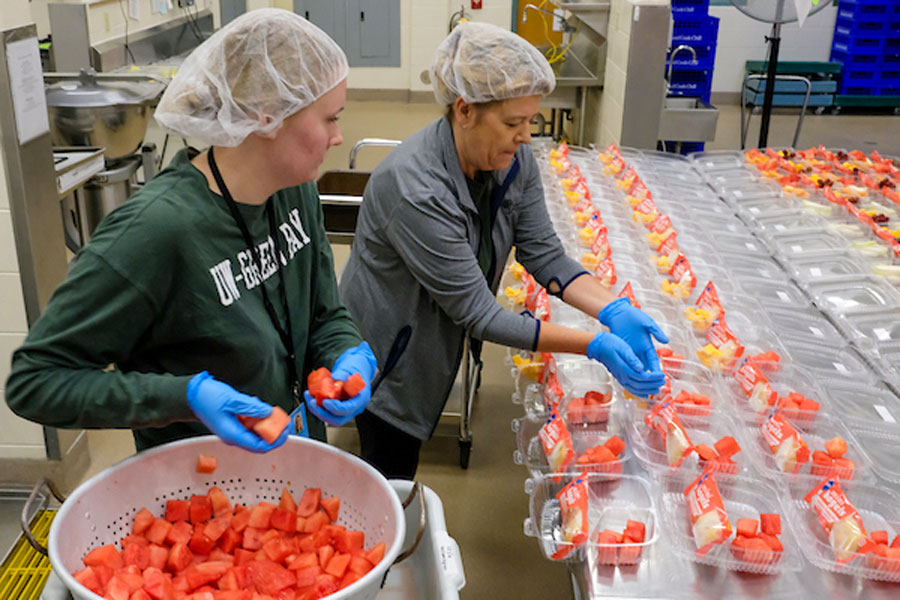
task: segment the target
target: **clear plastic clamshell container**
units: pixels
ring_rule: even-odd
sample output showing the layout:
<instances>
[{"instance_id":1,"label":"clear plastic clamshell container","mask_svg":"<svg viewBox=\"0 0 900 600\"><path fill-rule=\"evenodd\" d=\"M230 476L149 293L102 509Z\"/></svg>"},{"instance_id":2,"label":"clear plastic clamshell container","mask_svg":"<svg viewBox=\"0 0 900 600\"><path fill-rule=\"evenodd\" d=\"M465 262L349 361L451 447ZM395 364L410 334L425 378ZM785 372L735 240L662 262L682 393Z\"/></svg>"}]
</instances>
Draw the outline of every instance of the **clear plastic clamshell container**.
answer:
<instances>
[{"instance_id":1,"label":"clear plastic clamshell container","mask_svg":"<svg viewBox=\"0 0 900 600\"><path fill-rule=\"evenodd\" d=\"M797 230L781 233L776 233L766 236L771 246L789 262L796 256L811 252L832 251L845 250L848 246L846 239L841 235L829 232L824 228L812 228L808 229Z\"/></svg>"},{"instance_id":2,"label":"clear plastic clamshell container","mask_svg":"<svg viewBox=\"0 0 900 600\"><path fill-rule=\"evenodd\" d=\"M870 275L861 275L852 277L838 278L821 281L810 282L807 287L819 306L833 315L844 315L859 312L872 311L881 309L900 310L900 291L891 286L881 277Z\"/></svg>"},{"instance_id":3,"label":"clear plastic clamshell container","mask_svg":"<svg viewBox=\"0 0 900 600\"><path fill-rule=\"evenodd\" d=\"M718 151L709 151L692 153L688 155L688 158L693 161L696 167L700 172L723 171L736 171L741 172L746 170L747 164L742 152L735 150L720 150Z\"/></svg>"},{"instance_id":4,"label":"clear plastic clamshell container","mask_svg":"<svg viewBox=\"0 0 900 600\"><path fill-rule=\"evenodd\" d=\"M763 304L769 306L805 307L809 305L809 301L800 289L792 283L762 279L753 277L741 277L736 279L745 292Z\"/></svg>"},{"instance_id":5,"label":"clear plastic clamshell container","mask_svg":"<svg viewBox=\"0 0 900 600\"><path fill-rule=\"evenodd\" d=\"M798 208L792 207L787 209L774 210L758 216L754 220L755 228L764 238L776 234L786 234L800 229L815 228L827 228L828 221L817 215L804 213Z\"/></svg>"},{"instance_id":6,"label":"clear plastic clamshell container","mask_svg":"<svg viewBox=\"0 0 900 600\"><path fill-rule=\"evenodd\" d=\"M625 442L624 424L620 415L614 413L603 423L588 426L581 424L566 424L571 438L576 458L565 468L565 472L576 475L582 472L593 472L614 475L623 473L623 466L630 458L632 454L627 444L617 459L604 462L589 461L585 458L578 462L587 450L604 444L614 436ZM526 466L531 476L550 474L554 472L548 460L539 437L539 432L547 420L532 415L512 420L511 426L516 435L517 447L513 454L515 464Z\"/></svg>"},{"instance_id":7,"label":"clear plastic clamshell container","mask_svg":"<svg viewBox=\"0 0 900 600\"><path fill-rule=\"evenodd\" d=\"M524 531L526 535L537 538L545 557L551 560L560 560L553 557L570 550L561 561L568 563L577 563L589 558L595 560L613 561L620 564L634 564L640 561L643 550L659 541L660 529L656 504L649 485L643 478L632 475L619 475L611 476L598 473L587 473L588 493L588 538L584 545L576 546L564 539L561 510L557 495L563 487L578 476L566 476L555 482L553 475L540 475L525 481L525 490L530 496L530 515L524 522ZM626 544L597 544L597 538L600 532L608 529L621 533L629 520L640 521L645 526L645 538L642 543Z\"/></svg>"},{"instance_id":8,"label":"clear plastic clamshell container","mask_svg":"<svg viewBox=\"0 0 900 600\"><path fill-rule=\"evenodd\" d=\"M894 429L900 435L900 397L882 385L840 380L836 381L824 380L820 382L825 393L831 400L830 404L834 409L834 416L845 419L852 427L854 432L859 434L862 429ZM876 466L878 461L873 455ZM900 462L896 462L899 471ZM890 460L897 461L896 456Z\"/></svg>"},{"instance_id":9,"label":"clear plastic clamshell container","mask_svg":"<svg viewBox=\"0 0 900 600\"><path fill-rule=\"evenodd\" d=\"M767 378L771 390L777 394L777 398L789 397L791 393L798 393L816 403L808 408L797 408L795 403L783 408L785 416L802 423L814 422L820 414L833 414L832 404L829 397L822 391L814 378L799 368L791 364L781 364L777 370L762 368L761 372ZM759 423L763 421L774 406L763 404L763 396L750 398L744 392L735 376L729 375L717 380L722 398L727 400L731 403L740 419ZM742 363L738 363L739 369Z\"/></svg>"},{"instance_id":10,"label":"clear plastic clamshell container","mask_svg":"<svg viewBox=\"0 0 900 600\"><path fill-rule=\"evenodd\" d=\"M782 482L797 478L813 481L820 480L825 477L839 477L843 480L857 480L868 481L873 480L872 460L852 433L842 422L826 415L820 415L812 422L783 417L796 429L809 448L810 458L802 464L796 473L785 472L779 465L775 455L770 449L762 432L761 423L749 421L742 423L740 434L741 444L755 469L769 478ZM844 458L851 460L853 464L830 465L816 462L814 452L819 451L826 452L825 443L836 437L843 438L848 448Z\"/></svg>"},{"instance_id":11,"label":"clear plastic clamshell container","mask_svg":"<svg viewBox=\"0 0 900 600\"><path fill-rule=\"evenodd\" d=\"M900 428L895 427L891 429L861 429L856 432L857 439L867 453L872 459L874 472L882 478L895 484L900 484L900 463L897 459L897 452L900 447Z\"/></svg>"},{"instance_id":12,"label":"clear plastic clamshell container","mask_svg":"<svg viewBox=\"0 0 900 600\"><path fill-rule=\"evenodd\" d=\"M846 315L841 322L843 327L851 333L854 344L864 352L878 352L879 348L887 345L900 343L900 306L893 308L866 313Z\"/></svg>"},{"instance_id":13,"label":"clear plastic clamshell container","mask_svg":"<svg viewBox=\"0 0 900 600\"><path fill-rule=\"evenodd\" d=\"M729 272L733 278L750 277L787 281L789 276L778 261L768 256L755 256L744 253L734 253L723 251L718 254L718 259Z\"/></svg>"},{"instance_id":14,"label":"clear plastic clamshell container","mask_svg":"<svg viewBox=\"0 0 900 600\"><path fill-rule=\"evenodd\" d=\"M804 340L798 340L783 334L782 341L789 349L797 367L808 369L811 375L819 379L849 380L859 382L870 382L877 378L870 366L850 348L832 347L811 344Z\"/></svg>"},{"instance_id":15,"label":"clear plastic clamshell container","mask_svg":"<svg viewBox=\"0 0 900 600\"><path fill-rule=\"evenodd\" d=\"M706 565L761 575L801 570L802 566L799 549L795 540L785 523L786 519L775 490L757 478L739 477L724 478L715 473L715 478L732 530L731 536L702 555L696 552L697 548L693 535L688 500L684 492L694 479L680 474L662 478L659 506L666 538L670 540L673 551L684 558ZM760 520L760 514L778 514L782 516L782 531L778 538L783 547L783 552L739 549L733 548L732 542L736 536L736 522L742 518Z\"/></svg>"},{"instance_id":16,"label":"clear plastic clamshell container","mask_svg":"<svg viewBox=\"0 0 900 600\"><path fill-rule=\"evenodd\" d=\"M816 344L824 343L830 346L843 345L845 341L840 331L815 307L807 306L808 307L782 308L770 308L765 312L774 329L782 335L786 334L792 337Z\"/></svg>"},{"instance_id":17,"label":"clear plastic clamshell container","mask_svg":"<svg viewBox=\"0 0 900 600\"><path fill-rule=\"evenodd\" d=\"M806 559L819 568L847 575L882 581L900 582L900 558L887 559L873 554L857 555L847 563L839 562L829 540L829 536L822 527L813 508L804 499L823 479L798 479L787 482L782 491L782 498L787 514L787 521ZM839 480L841 487L850 502L860 515L867 532L885 530L891 540L900 533L900 497L883 485L863 482Z\"/></svg>"},{"instance_id":18,"label":"clear plastic clamshell container","mask_svg":"<svg viewBox=\"0 0 900 600\"><path fill-rule=\"evenodd\" d=\"M682 360L672 357L661 357L661 367L668 376L670 388L670 393L673 399L697 394L706 396L708 402L704 401L698 402L691 399L675 400L675 408L679 416L694 417L707 417L715 412L720 405L721 390L716 383L718 377L701 364L687 360ZM632 408L632 415L635 419L642 420L650 410L655 402L663 399L662 394L649 398L642 398L636 397L625 391L625 397Z\"/></svg>"},{"instance_id":19,"label":"clear plastic clamshell container","mask_svg":"<svg viewBox=\"0 0 900 600\"><path fill-rule=\"evenodd\" d=\"M791 271L799 280L805 284L824 279L836 278L866 274L869 270L863 261L856 258L848 250L829 250L822 252L812 252L791 256L788 265Z\"/></svg>"},{"instance_id":20,"label":"clear plastic clamshell container","mask_svg":"<svg viewBox=\"0 0 900 600\"><path fill-rule=\"evenodd\" d=\"M777 195L763 196L745 198L736 203L736 208L741 216L749 221L754 222L759 218L763 218L772 213L779 212L796 208L795 203L781 194Z\"/></svg>"},{"instance_id":21,"label":"clear plastic clamshell container","mask_svg":"<svg viewBox=\"0 0 900 600\"><path fill-rule=\"evenodd\" d=\"M666 445L660 433L649 426L644 420L648 412L634 407L632 411L632 419L626 419L630 445L634 455L647 470L657 475L664 475L682 472L698 474L707 466L707 461L702 461L696 451L692 451L678 467L670 465ZM738 440L738 423L731 420L724 411L720 410L703 417L694 417L678 414L683 426L692 445L705 444L711 448L723 437L730 436ZM741 451L731 457L734 463L716 463L717 476L730 477L739 474L747 475L752 472L751 462L742 447Z\"/></svg>"}]
</instances>

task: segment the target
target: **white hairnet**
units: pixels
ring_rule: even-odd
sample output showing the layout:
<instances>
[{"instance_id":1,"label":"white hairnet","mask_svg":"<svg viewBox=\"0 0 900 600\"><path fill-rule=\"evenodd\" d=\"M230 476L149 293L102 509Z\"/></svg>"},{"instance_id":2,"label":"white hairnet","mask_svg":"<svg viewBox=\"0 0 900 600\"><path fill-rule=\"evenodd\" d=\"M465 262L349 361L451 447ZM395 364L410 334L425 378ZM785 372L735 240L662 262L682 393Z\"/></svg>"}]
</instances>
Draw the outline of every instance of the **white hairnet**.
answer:
<instances>
[{"instance_id":1,"label":"white hairnet","mask_svg":"<svg viewBox=\"0 0 900 600\"><path fill-rule=\"evenodd\" d=\"M464 22L456 27L440 45L435 53L431 70L432 85L436 99L441 105L451 105L459 96L468 103L480 103L532 95L546 95L555 88L555 77L547 60L534 46L516 34L496 26L484 23Z\"/></svg>"},{"instance_id":2,"label":"white hairnet","mask_svg":"<svg viewBox=\"0 0 900 600\"><path fill-rule=\"evenodd\" d=\"M299 15L281 9L258 9L236 18L200 45L188 56L163 95L155 113L156 120L163 126L213 145L236 146L252 133L269 134L279 130L285 118L307 106L332 89L347 77L349 68L344 52L326 33Z\"/></svg>"}]
</instances>

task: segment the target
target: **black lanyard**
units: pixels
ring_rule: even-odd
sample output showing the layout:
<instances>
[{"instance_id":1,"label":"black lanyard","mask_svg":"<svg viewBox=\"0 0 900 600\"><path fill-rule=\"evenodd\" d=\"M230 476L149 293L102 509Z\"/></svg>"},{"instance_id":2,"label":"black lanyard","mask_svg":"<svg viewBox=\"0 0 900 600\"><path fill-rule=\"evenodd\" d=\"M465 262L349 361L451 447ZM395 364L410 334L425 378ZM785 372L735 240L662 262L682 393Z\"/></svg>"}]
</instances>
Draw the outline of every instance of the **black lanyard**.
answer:
<instances>
[{"instance_id":1,"label":"black lanyard","mask_svg":"<svg viewBox=\"0 0 900 600\"><path fill-rule=\"evenodd\" d=\"M291 391L293 396L294 405L298 405L301 399L291 332L290 313L286 295L286 289L281 261L281 253L273 206L273 201L269 200L265 209L267 216L270 235L274 244L274 251L279 280L279 294L283 304L285 316L285 327L282 326L274 307L269 298L266 289L259 248L253 241L246 223L228 189L222 177L215 161L212 146L208 152L208 164L221 194L224 198L233 218L240 230L245 243L250 251L254 266L258 272L260 280L259 287L262 293L263 301L266 311L284 346L288 356L288 365Z\"/></svg>"}]
</instances>

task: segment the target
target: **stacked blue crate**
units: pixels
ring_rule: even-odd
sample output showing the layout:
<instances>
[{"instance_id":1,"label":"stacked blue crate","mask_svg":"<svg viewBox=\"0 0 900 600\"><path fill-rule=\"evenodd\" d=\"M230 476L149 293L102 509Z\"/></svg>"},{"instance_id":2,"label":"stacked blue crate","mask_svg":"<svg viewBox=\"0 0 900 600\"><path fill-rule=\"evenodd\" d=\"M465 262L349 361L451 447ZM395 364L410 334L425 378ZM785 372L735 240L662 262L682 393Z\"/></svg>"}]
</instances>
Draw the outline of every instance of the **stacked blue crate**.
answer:
<instances>
[{"instance_id":1,"label":"stacked blue crate","mask_svg":"<svg viewBox=\"0 0 900 600\"><path fill-rule=\"evenodd\" d=\"M706 103L710 102L713 71L715 60L719 19L708 15L709 0L671 0L671 7L673 18L673 27L672 48L682 45L691 46L696 53L696 63L693 55L687 51L679 52L675 57L669 85L669 94L702 98ZM703 142L682 143L682 152L703 150L704 146ZM670 59L667 59L666 68L668 73Z\"/></svg>"},{"instance_id":2,"label":"stacked blue crate","mask_svg":"<svg viewBox=\"0 0 900 600\"><path fill-rule=\"evenodd\" d=\"M900 0L839 0L830 60L843 63L840 92L845 95L888 96L900 95Z\"/></svg>"}]
</instances>

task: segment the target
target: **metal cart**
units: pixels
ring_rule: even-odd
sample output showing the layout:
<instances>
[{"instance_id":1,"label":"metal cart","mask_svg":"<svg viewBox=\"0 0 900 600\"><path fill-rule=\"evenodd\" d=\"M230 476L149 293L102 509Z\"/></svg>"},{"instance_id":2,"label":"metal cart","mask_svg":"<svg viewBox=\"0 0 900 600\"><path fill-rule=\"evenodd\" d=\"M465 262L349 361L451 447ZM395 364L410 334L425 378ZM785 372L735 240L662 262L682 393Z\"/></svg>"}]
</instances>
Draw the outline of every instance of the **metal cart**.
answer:
<instances>
[{"instance_id":1,"label":"metal cart","mask_svg":"<svg viewBox=\"0 0 900 600\"><path fill-rule=\"evenodd\" d=\"M393 147L399 145L401 141L381 138L362 138L350 150L347 170L329 170L322 174L316 182L324 214L324 224L329 241L334 244L352 245L359 211L365 187L372 172L355 169L356 159L360 149L367 147ZM480 357L473 354L470 342L466 337L463 352L463 359L451 397L457 399L458 403L456 410L446 406L441 419L458 419L458 440L460 452L459 461L463 470L468 468L472 443L471 415L480 384L482 364Z\"/></svg>"}]
</instances>

